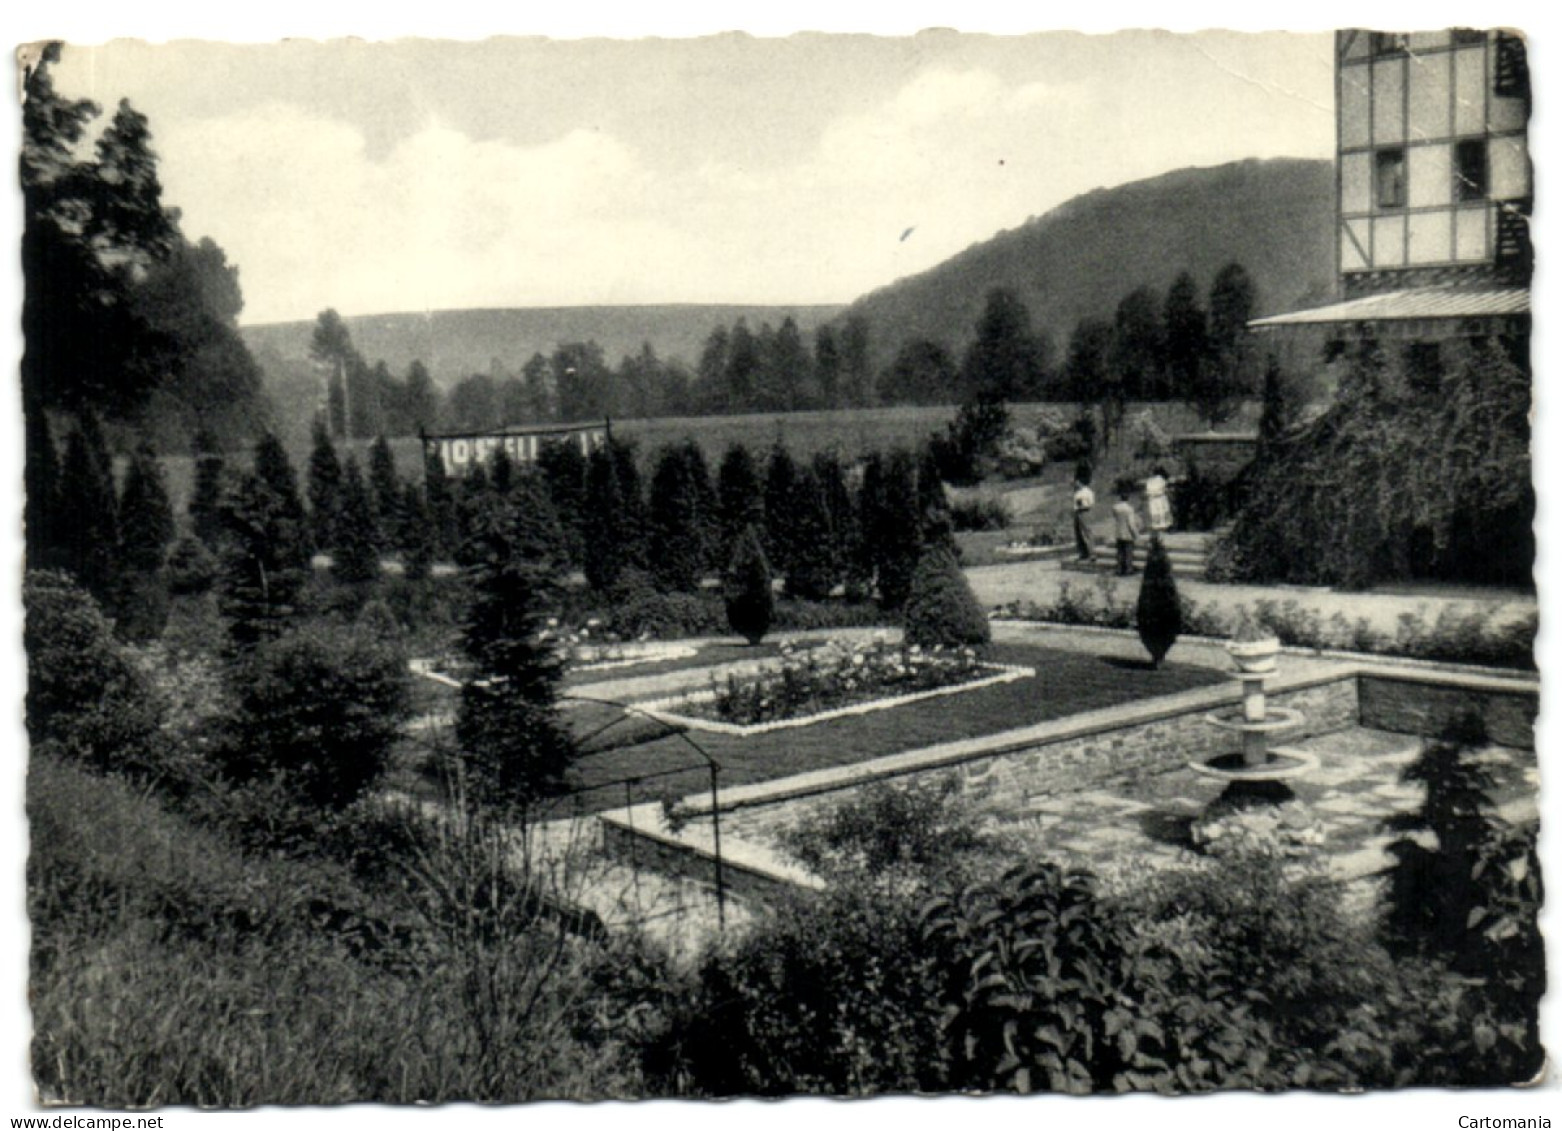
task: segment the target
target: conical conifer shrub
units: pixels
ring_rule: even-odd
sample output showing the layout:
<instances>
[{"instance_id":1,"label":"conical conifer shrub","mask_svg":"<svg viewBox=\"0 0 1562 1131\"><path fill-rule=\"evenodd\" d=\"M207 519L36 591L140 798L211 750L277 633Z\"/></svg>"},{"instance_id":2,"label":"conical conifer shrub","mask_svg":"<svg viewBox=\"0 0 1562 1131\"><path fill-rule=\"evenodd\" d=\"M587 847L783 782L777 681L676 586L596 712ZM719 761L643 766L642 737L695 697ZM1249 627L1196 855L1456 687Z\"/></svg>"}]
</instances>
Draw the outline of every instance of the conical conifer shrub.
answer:
<instances>
[{"instance_id":1,"label":"conical conifer shrub","mask_svg":"<svg viewBox=\"0 0 1562 1131\"><path fill-rule=\"evenodd\" d=\"M771 573L757 529L750 524L739 537L723 579L723 589L728 621L733 630L752 644L758 644L769 630L774 608Z\"/></svg>"},{"instance_id":2,"label":"conical conifer shrub","mask_svg":"<svg viewBox=\"0 0 1562 1131\"><path fill-rule=\"evenodd\" d=\"M905 638L907 643L924 647L952 647L985 645L990 642L991 632L988 619L950 549L941 543L930 543L924 550L913 574L905 604Z\"/></svg>"},{"instance_id":3,"label":"conical conifer shrub","mask_svg":"<svg viewBox=\"0 0 1562 1131\"><path fill-rule=\"evenodd\" d=\"M1153 665L1158 669L1183 628L1180 600L1164 545L1159 535L1155 533L1151 539L1137 605L1136 622L1141 640L1151 657Z\"/></svg>"}]
</instances>

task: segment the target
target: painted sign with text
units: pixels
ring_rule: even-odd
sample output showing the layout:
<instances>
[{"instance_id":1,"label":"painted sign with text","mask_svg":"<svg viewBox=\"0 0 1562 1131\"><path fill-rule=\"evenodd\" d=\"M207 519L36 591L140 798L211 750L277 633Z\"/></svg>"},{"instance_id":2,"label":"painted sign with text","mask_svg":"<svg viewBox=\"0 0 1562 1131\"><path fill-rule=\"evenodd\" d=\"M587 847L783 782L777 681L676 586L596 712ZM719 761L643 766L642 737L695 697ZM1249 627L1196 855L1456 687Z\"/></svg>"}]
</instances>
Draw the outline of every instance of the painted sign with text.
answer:
<instances>
[{"instance_id":1,"label":"painted sign with text","mask_svg":"<svg viewBox=\"0 0 1562 1131\"><path fill-rule=\"evenodd\" d=\"M426 456L439 455L448 475L460 478L480 463L489 463L501 449L517 464L534 462L546 445L560 443L576 445L585 456L607 444L609 427L606 421L589 424L544 428L511 429L495 432L475 432L424 434L422 439Z\"/></svg>"}]
</instances>

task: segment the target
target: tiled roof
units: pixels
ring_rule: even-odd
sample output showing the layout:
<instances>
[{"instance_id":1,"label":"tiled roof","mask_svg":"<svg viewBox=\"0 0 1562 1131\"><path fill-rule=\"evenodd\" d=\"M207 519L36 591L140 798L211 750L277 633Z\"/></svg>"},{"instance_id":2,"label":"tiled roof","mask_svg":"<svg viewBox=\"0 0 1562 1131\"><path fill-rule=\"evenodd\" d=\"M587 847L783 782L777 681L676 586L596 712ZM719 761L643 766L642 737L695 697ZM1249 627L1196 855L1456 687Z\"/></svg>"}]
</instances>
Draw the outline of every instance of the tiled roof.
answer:
<instances>
[{"instance_id":1,"label":"tiled roof","mask_svg":"<svg viewBox=\"0 0 1562 1131\"><path fill-rule=\"evenodd\" d=\"M1383 321L1524 316L1530 313L1529 290L1519 287L1479 289L1447 287L1430 287L1418 289L1378 293L1335 304L1253 320L1248 326L1257 329L1288 326Z\"/></svg>"}]
</instances>

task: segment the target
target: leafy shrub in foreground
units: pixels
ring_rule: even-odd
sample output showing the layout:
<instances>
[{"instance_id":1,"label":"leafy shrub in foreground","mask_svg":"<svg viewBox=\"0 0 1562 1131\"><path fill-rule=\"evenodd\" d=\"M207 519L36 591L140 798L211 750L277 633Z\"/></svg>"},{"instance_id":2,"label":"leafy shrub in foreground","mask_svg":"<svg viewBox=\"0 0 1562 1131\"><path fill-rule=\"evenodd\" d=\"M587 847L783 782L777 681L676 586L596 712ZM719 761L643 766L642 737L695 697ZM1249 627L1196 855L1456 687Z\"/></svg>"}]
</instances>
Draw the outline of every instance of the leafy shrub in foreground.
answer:
<instances>
[{"instance_id":1,"label":"leafy shrub in foreground","mask_svg":"<svg viewBox=\"0 0 1562 1131\"><path fill-rule=\"evenodd\" d=\"M35 746L52 745L68 756L106 770L142 767L154 756L159 717L155 697L125 648L114 638L112 626L89 594L63 573L36 571L26 575L23 594L25 613L24 640L28 666L26 716L30 738Z\"/></svg>"},{"instance_id":2,"label":"leafy shrub in foreground","mask_svg":"<svg viewBox=\"0 0 1562 1131\"><path fill-rule=\"evenodd\" d=\"M226 757L229 767L241 780L278 776L290 793L312 804L339 809L351 803L372 786L385 769L391 748L409 711L407 673L402 649L357 626L311 625L262 646L244 667L238 681L238 711Z\"/></svg>"},{"instance_id":3,"label":"leafy shrub in foreground","mask_svg":"<svg viewBox=\"0 0 1562 1131\"><path fill-rule=\"evenodd\" d=\"M940 1028L945 959L922 935L914 902L884 887L839 885L817 895L800 896L778 907L769 919L739 941L714 953L702 964L695 989L678 1003L664 1034L644 1049L646 1073L663 1088L710 1096L817 1094L868 1095L884 1092L936 1091L948 1088L948 1047Z\"/></svg>"}]
</instances>

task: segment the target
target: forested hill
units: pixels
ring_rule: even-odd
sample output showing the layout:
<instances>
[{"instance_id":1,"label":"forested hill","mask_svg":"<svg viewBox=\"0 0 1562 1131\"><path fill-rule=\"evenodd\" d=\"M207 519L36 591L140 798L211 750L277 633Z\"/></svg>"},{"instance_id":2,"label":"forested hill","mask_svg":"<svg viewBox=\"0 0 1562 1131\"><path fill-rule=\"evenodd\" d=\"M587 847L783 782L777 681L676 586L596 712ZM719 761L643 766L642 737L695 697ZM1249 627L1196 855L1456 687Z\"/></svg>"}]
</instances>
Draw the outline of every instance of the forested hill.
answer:
<instances>
[{"instance_id":1,"label":"forested hill","mask_svg":"<svg viewBox=\"0 0 1562 1131\"><path fill-rule=\"evenodd\" d=\"M505 372L518 373L533 354L551 355L560 344L595 340L602 348L605 361L612 366L625 354L637 354L647 341L662 359L681 358L692 366L712 329L744 317L755 332L767 321L777 326L790 314L805 334L840 311L840 306L753 306L714 304L669 304L665 305L479 309L345 317L355 347L367 359L386 362L393 373L403 373L414 359L423 361L439 385L446 387L473 373L493 373L496 358ZM307 358L315 320L241 327L244 339L257 354L272 351L289 360Z\"/></svg>"},{"instance_id":2,"label":"forested hill","mask_svg":"<svg viewBox=\"0 0 1562 1131\"><path fill-rule=\"evenodd\" d=\"M1325 160L1275 159L1176 171L1159 177L1084 194L1018 228L1004 231L927 271L869 293L851 305L846 313L867 318L876 359L885 363L905 341L928 338L958 353L972 334L990 288L1012 288L1029 309L1033 328L1047 330L1059 351L1081 316L1111 318L1120 299L1143 284L1163 294L1180 270L1190 271L1202 290L1227 262L1242 263L1257 285L1258 314L1282 311L1328 295L1333 275L1333 165Z\"/></svg>"}]
</instances>

